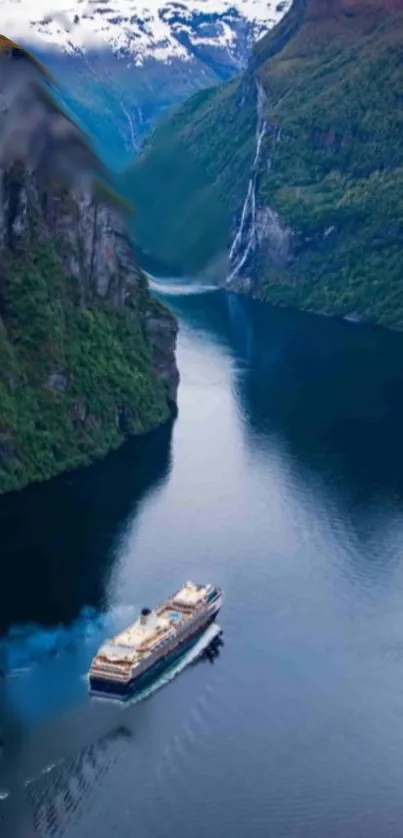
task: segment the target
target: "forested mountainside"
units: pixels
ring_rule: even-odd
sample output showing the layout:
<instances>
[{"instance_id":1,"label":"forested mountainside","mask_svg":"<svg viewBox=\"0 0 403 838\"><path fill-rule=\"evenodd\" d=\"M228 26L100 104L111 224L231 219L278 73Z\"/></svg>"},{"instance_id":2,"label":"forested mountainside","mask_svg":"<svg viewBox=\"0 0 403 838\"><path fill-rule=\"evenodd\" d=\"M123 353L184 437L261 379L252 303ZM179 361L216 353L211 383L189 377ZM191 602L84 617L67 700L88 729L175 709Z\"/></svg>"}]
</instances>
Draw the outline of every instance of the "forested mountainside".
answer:
<instances>
[{"instance_id":1,"label":"forested mountainside","mask_svg":"<svg viewBox=\"0 0 403 838\"><path fill-rule=\"evenodd\" d=\"M143 250L189 274L211 271L231 288L246 290L263 299L329 314L361 318L393 327L403 327L403 297L401 289L403 270L403 100L401 88L403 52L403 3L399 0L297 0L277 26L256 45L248 70L234 81L193 97L153 133L139 158L130 166L130 194L143 205L135 230Z\"/></svg>"},{"instance_id":2,"label":"forested mountainside","mask_svg":"<svg viewBox=\"0 0 403 838\"><path fill-rule=\"evenodd\" d=\"M171 403L175 400L178 377L175 361L176 322L169 312L151 298L146 278L136 263L125 228L125 204L109 185L102 166L77 126L66 118L45 86L43 70L24 52L2 37L0 41L0 67L2 82L0 104L0 494L88 462L120 444L129 435L148 431L169 418Z\"/></svg>"}]
</instances>

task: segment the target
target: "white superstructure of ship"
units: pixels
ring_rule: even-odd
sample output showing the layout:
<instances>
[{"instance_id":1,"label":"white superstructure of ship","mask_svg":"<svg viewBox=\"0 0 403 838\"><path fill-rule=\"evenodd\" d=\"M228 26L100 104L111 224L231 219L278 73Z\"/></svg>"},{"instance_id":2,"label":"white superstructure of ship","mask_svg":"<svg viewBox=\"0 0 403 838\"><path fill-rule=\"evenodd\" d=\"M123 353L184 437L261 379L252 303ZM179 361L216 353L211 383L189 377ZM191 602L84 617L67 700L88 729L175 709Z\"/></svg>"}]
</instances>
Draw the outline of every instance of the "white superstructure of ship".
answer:
<instances>
[{"instance_id":1,"label":"white superstructure of ship","mask_svg":"<svg viewBox=\"0 0 403 838\"><path fill-rule=\"evenodd\" d=\"M122 696L128 695L139 685L165 667L196 639L207 625L212 622L222 605L223 595L222 590L209 584L205 585L197 585L191 582L187 583L175 594L153 610L144 607L138 620L129 627L104 644L93 659L89 673L90 690L94 693Z\"/></svg>"}]
</instances>

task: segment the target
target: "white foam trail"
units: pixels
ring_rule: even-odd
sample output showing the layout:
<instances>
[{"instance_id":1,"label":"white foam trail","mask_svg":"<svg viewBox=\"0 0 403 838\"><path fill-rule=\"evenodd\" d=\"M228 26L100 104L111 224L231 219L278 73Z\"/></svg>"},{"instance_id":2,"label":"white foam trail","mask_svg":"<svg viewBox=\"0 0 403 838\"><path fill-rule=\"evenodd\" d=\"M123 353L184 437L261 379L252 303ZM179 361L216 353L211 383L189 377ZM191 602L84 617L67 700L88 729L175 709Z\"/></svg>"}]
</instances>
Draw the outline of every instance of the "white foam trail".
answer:
<instances>
[{"instance_id":1,"label":"white foam trail","mask_svg":"<svg viewBox=\"0 0 403 838\"><path fill-rule=\"evenodd\" d=\"M9 678L13 678L17 677L22 676L30 672L32 668L31 666L24 666L26 667L16 668L12 670L12 671L7 674Z\"/></svg>"},{"instance_id":2,"label":"white foam trail","mask_svg":"<svg viewBox=\"0 0 403 838\"><path fill-rule=\"evenodd\" d=\"M146 698L161 687L167 684L188 666L195 661L205 651L221 632L220 626L216 623L212 623L206 630L192 648L187 651L173 667L162 674L156 681L156 682L140 692L134 699L136 702Z\"/></svg>"},{"instance_id":3,"label":"white foam trail","mask_svg":"<svg viewBox=\"0 0 403 838\"><path fill-rule=\"evenodd\" d=\"M219 635L222 631L220 627L217 623L212 623L206 630L194 646L180 658L175 665L168 669L158 678L148 686L138 692L126 703L132 705L137 703L149 697L159 689L167 684L180 673L189 665L197 660L197 659ZM94 693L93 700L103 702L108 701L114 703L121 700L118 698L110 698L106 696L98 696Z\"/></svg>"},{"instance_id":4,"label":"white foam trail","mask_svg":"<svg viewBox=\"0 0 403 838\"><path fill-rule=\"evenodd\" d=\"M45 775L45 774L49 773L56 767L57 763L51 763L42 770L41 774Z\"/></svg>"}]
</instances>

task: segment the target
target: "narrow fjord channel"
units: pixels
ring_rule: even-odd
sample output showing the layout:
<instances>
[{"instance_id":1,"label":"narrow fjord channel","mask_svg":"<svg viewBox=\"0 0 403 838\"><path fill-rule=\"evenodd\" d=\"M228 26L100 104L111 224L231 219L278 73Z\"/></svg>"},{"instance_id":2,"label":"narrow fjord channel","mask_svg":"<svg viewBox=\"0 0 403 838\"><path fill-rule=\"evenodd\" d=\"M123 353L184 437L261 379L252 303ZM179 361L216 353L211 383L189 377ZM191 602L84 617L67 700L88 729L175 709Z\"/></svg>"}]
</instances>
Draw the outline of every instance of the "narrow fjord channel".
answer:
<instances>
[{"instance_id":1,"label":"narrow fjord channel","mask_svg":"<svg viewBox=\"0 0 403 838\"><path fill-rule=\"evenodd\" d=\"M181 375L178 419L169 427L130 443L100 464L0 500L2 665L7 677L0 681L3 751L0 760L0 832L6 838L42 836L170 838L236 837L400 838L403 826L403 335L267 307L224 292L182 287L178 282L160 281L156 288L181 321L178 359ZM227 599L219 619L225 644L212 664L202 660L145 700L124 707L88 700L85 676L92 654L104 637L130 622L140 607L157 603L188 578L222 585Z\"/></svg>"}]
</instances>

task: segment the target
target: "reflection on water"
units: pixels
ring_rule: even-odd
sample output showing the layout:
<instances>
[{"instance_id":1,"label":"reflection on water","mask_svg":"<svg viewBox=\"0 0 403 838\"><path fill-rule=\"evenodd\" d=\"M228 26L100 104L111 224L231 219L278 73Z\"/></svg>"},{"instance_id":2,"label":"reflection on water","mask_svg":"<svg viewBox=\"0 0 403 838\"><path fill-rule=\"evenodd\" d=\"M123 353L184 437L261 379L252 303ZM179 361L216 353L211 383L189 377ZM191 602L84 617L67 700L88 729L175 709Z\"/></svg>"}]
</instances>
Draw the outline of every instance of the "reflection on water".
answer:
<instances>
[{"instance_id":1,"label":"reflection on water","mask_svg":"<svg viewBox=\"0 0 403 838\"><path fill-rule=\"evenodd\" d=\"M236 379L235 388L245 419L243 426L248 448L259 459L271 438L286 456L290 470L289 482L307 494L307 486L314 493L318 516L320 505L329 505L332 511L332 529L325 537L348 542L348 549L342 553L364 585L387 580L400 568L401 552L400 546L403 491L403 336L381 330L360 329L340 322L257 306L251 301L238 299L232 296L227 301L232 338L239 352L240 332L247 342L247 372ZM299 491L299 506L305 503ZM240 328L241 317L245 322L244 329Z\"/></svg>"},{"instance_id":2,"label":"reflection on water","mask_svg":"<svg viewBox=\"0 0 403 838\"><path fill-rule=\"evenodd\" d=\"M128 519L132 525L140 503L167 478L170 467L171 424L153 434L132 440L104 460L90 467L0 499L1 562L7 567L7 585L0 587L0 631L6 632L13 624L38 623L51 626L71 622L87 615L85 609L105 609L108 604L108 586L117 540L123 535ZM16 638L21 631L14 630Z\"/></svg>"},{"instance_id":3,"label":"reflection on water","mask_svg":"<svg viewBox=\"0 0 403 838\"><path fill-rule=\"evenodd\" d=\"M20 793L28 770L20 762L20 753L26 743L25 722L31 717L42 719L56 708L66 706L86 690L86 685L80 679L101 640L134 618L134 610L111 605L109 583L119 541L124 535L128 520L132 528L141 504L169 476L172 426L168 425L151 435L129 442L100 463L0 499L1 556L4 573L0 593L0 667L6 678L0 678L0 737L2 742L3 760L8 764L6 786L14 787L13 799L8 802L10 822L25 802ZM0 791L4 792L0 759ZM27 828L25 816L21 823Z\"/></svg>"},{"instance_id":4,"label":"reflection on water","mask_svg":"<svg viewBox=\"0 0 403 838\"><path fill-rule=\"evenodd\" d=\"M122 717L122 724L102 735L68 759L46 766L38 776L26 780L24 784L28 812L30 821L40 836L58 836L70 828L81 818L82 810L91 806L94 791L101 787L106 788L109 774L118 760L124 758L125 752L135 741L137 733L130 708ZM217 659L223 646L222 631L218 626L212 625L204 634L195 648L187 655L185 660L175 666L175 673L179 674L183 666L191 662L196 664L203 659L212 663ZM174 672L169 675L164 675L158 680L162 682L145 691L150 694L163 684L167 684L172 679ZM147 696L136 696L135 704Z\"/></svg>"},{"instance_id":5,"label":"reflection on water","mask_svg":"<svg viewBox=\"0 0 403 838\"><path fill-rule=\"evenodd\" d=\"M269 310L254 310L253 328L248 359L250 370L240 379L238 392L247 418L245 429L250 431L250 439L276 432L281 434L298 457L310 466L333 478L338 471L341 478L348 479L347 485L339 479L341 491L351 488L351 481L360 486L366 497L379 488L403 492L403 444L399 433L403 418L403 348L401 335L375 330L355 329L346 324L315 317L293 313ZM233 319L233 309L241 306L243 317L247 315L248 302L230 299L228 304L234 333L238 334L240 318Z\"/></svg>"},{"instance_id":6,"label":"reflection on water","mask_svg":"<svg viewBox=\"0 0 403 838\"><path fill-rule=\"evenodd\" d=\"M99 701L97 707L87 707L88 730L87 734L88 744L74 747L70 756L66 756L66 746L60 748L58 757L53 756L57 751L53 749L52 761L38 768L38 762L33 762L32 777L27 772L27 766L22 764L19 746L22 745L23 731L16 726L17 736L11 737L11 729L6 730L6 755L8 763L7 779L8 788L2 795L7 804L0 811L0 825L15 837L15 828L20 829L24 838L34 833L43 836L60 836L70 829L74 835L75 824L83 817L101 788L107 789L108 775L127 754L128 749L137 744L138 734L138 720L134 713L135 706L166 686L190 664L196 664L202 660L209 660L211 664L219 655L223 644L221 628L215 623L208 627L193 648L151 684L126 704L105 700ZM36 735L31 742L31 750L37 747L47 750ZM69 735L74 732L74 722L68 718ZM47 739L52 738L52 731L47 731ZM14 765L14 772L10 772L10 763ZM81 710L80 727L82 729L83 721ZM82 744L83 738L81 729L80 738Z\"/></svg>"},{"instance_id":7,"label":"reflection on water","mask_svg":"<svg viewBox=\"0 0 403 838\"><path fill-rule=\"evenodd\" d=\"M62 835L66 828L74 826L74 820L80 818L80 809L91 805L91 798L95 789L99 789L102 783L105 789L108 772L112 769L118 753L132 739L132 731L123 725L102 736L95 742L82 750L72 758L47 767L41 775L25 782L26 796L34 829L41 837Z\"/></svg>"},{"instance_id":8,"label":"reflection on water","mask_svg":"<svg viewBox=\"0 0 403 838\"><path fill-rule=\"evenodd\" d=\"M401 527L395 533L396 515L400 518L403 496L403 342L401 334L378 329L358 328L344 322L263 306L252 300L232 294L201 295L197 286L200 295L176 299L176 311L194 328L208 334L214 342L224 342L232 347L238 363L231 384L240 416L244 443L252 459L255 451L255 465L275 448L290 469L289 483L306 491L307 485L315 493L318 504L322 501L339 507L338 515L345 531L349 520L349 542L356 538L361 550L351 554L351 560L365 559L367 580L393 572L393 566L400 562L401 550L396 549ZM394 530L389 544L385 543L385 533ZM377 554L373 562L372 549Z\"/></svg>"},{"instance_id":9,"label":"reflection on water","mask_svg":"<svg viewBox=\"0 0 403 838\"><path fill-rule=\"evenodd\" d=\"M0 594L9 678L3 683L3 716L7 713L7 752L0 766L0 787L12 792L0 805L7 818L6 838L27 838L34 823L39 834L83 838L137 835L141 838L203 838L207 834L246 838L314 838L400 838L403 827L401 784L403 769L403 336L266 307L233 295L165 280L153 289L165 297L180 319L179 364L181 372L179 415L172 432L172 458L169 428L93 469L0 502L0 518L10 569L10 588ZM84 674L99 640L130 621L136 608L159 601L188 577L221 585L226 597L220 618L226 643L203 650L204 666L192 666L149 699L120 710L109 702L89 702ZM29 580L21 593L21 575Z\"/></svg>"}]
</instances>

